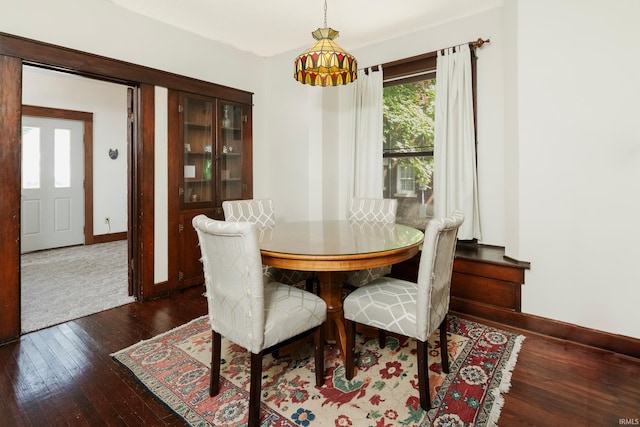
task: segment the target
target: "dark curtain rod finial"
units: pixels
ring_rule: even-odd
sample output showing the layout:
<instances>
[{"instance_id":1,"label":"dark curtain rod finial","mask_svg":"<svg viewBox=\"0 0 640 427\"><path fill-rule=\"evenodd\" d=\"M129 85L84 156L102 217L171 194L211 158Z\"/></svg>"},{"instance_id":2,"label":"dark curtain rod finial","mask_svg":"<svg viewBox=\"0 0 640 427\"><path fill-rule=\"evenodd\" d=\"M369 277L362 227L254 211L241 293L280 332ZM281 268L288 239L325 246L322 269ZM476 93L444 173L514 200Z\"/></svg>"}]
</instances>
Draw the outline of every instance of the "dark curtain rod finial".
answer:
<instances>
[{"instance_id":1,"label":"dark curtain rod finial","mask_svg":"<svg viewBox=\"0 0 640 427\"><path fill-rule=\"evenodd\" d=\"M475 41L470 43L470 45L474 48L480 48L486 43L490 43L490 39L483 40L482 38L479 38Z\"/></svg>"}]
</instances>

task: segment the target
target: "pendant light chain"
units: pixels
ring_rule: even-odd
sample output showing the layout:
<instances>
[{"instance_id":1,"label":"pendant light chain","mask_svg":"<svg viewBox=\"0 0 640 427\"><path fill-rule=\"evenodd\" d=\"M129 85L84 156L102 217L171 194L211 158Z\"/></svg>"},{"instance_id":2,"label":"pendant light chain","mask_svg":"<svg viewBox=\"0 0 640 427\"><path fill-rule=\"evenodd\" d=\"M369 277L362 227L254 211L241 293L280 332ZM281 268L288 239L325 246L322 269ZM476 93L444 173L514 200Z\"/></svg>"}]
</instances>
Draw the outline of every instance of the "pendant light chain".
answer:
<instances>
[{"instance_id":1,"label":"pendant light chain","mask_svg":"<svg viewBox=\"0 0 640 427\"><path fill-rule=\"evenodd\" d=\"M324 28L328 28L327 23L327 0L325 0L324 3Z\"/></svg>"}]
</instances>

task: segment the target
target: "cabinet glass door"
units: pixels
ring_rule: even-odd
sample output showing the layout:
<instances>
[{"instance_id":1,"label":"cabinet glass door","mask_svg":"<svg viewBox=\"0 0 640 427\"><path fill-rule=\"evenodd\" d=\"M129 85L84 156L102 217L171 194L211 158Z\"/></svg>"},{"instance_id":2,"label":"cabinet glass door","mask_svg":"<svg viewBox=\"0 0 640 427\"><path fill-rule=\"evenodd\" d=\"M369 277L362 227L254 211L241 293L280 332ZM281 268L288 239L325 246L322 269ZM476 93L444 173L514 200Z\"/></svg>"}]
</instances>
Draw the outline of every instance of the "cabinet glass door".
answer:
<instances>
[{"instance_id":1,"label":"cabinet glass door","mask_svg":"<svg viewBox=\"0 0 640 427\"><path fill-rule=\"evenodd\" d=\"M183 104L183 124L184 146L183 199L183 204L192 204L213 201L213 194L212 175L214 169L212 151L214 137L213 108L214 104L210 101L184 97Z\"/></svg>"},{"instance_id":2,"label":"cabinet glass door","mask_svg":"<svg viewBox=\"0 0 640 427\"><path fill-rule=\"evenodd\" d=\"M243 145L243 111L242 107L221 102L219 111L220 117L220 137L219 141L220 163L220 194L221 200L241 199L243 194Z\"/></svg>"}]
</instances>

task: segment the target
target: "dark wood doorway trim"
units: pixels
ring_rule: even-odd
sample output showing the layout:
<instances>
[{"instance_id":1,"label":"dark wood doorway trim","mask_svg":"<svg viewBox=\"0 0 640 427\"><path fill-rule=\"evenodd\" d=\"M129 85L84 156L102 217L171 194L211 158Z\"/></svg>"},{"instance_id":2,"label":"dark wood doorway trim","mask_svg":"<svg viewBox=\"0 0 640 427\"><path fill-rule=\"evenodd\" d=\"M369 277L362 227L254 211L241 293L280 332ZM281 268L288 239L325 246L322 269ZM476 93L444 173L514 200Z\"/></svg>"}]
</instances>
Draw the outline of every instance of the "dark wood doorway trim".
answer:
<instances>
[{"instance_id":1,"label":"dark wood doorway trim","mask_svg":"<svg viewBox=\"0 0 640 427\"><path fill-rule=\"evenodd\" d=\"M21 133L22 63L19 58L7 56L0 56L0 255L0 323L0 343L16 339L20 334L20 316L21 312L19 283L20 277L20 187L21 183L20 170L20 149Z\"/></svg>"},{"instance_id":2,"label":"dark wood doorway trim","mask_svg":"<svg viewBox=\"0 0 640 427\"><path fill-rule=\"evenodd\" d=\"M97 55L24 38L0 32L0 54L22 59L23 63L70 73L97 79L134 86L145 84L194 93L247 104L252 104L252 93L205 81Z\"/></svg>"},{"instance_id":3,"label":"dark wood doorway trim","mask_svg":"<svg viewBox=\"0 0 640 427\"><path fill-rule=\"evenodd\" d=\"M22 115L47 118L82 121L84 126L83 144L84 146L84 245L91 245L95 243L94 229L93 224L93 113L78 111L27 105L22 105Z\"/></svg>"}]
</instances>

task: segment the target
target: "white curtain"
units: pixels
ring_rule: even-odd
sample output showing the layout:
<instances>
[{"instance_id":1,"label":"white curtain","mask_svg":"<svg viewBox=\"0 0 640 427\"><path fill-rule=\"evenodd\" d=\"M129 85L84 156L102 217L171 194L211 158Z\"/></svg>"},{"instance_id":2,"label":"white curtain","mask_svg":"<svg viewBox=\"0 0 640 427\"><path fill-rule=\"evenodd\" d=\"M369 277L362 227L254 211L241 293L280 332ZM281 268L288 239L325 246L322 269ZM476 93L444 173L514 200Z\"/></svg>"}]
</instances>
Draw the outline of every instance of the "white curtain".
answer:
<instances>
[{"instance_id":1,"label":"white curtain","mask_svg":"<svg viewBox=\"0 0 640 427\"><path fill-rule=\"evenodd\" d=\"M355 82L355 135L354 142L353 192L352 196L368 198L382 198L383 182L382 152L383 148L383 76L382 67L378 66L378 71L369 70L367 75L364 70L358 70L358 76Z\"/></svg>"},{"instance_id":2,"label":"white curtain","mask_svg":"<svg viewBox=\"0 0 640 427\"><path fill-rule=\"evenodd\" d=\"M436 75L436 93L434 163L434 216L439 217L447 216L454 210L458 209L464 211L465 219L457 238L466 240L474 238L481 239L478 203L473 101L472 86L471 55L469 46L465 44L438 52Z\"/></svg>"}]
</instances>

